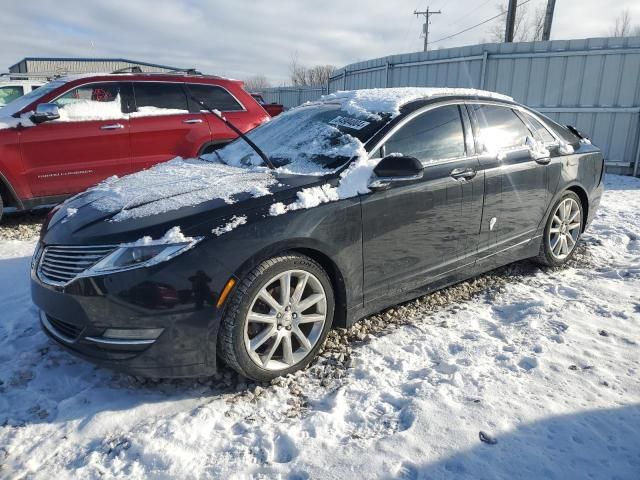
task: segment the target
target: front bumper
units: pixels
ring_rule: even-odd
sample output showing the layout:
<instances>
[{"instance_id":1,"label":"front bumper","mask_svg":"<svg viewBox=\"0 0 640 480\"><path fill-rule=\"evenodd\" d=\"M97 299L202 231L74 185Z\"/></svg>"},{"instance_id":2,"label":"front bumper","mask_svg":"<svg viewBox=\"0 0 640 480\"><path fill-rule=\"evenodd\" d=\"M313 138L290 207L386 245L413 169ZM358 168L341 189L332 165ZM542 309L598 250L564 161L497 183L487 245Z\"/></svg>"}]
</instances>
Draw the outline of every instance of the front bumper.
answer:
<instances>
[{"instance_id":1,"label":"front bumper","mask_svg":"<svg viewBox=\"0 0 640 480\"><path fill-rule=\"evenodd\" d=\"M139 269L100 277L80 278L63 287L46 284L39 278L36 270L32 268L31 287L33 301L40 309L40 324L47 335L72 353L102 366L146 377L183 377L211 375L215 372L216 364L215 346L221 313L214 305L219 291L213 275L204 273L202 259L194 266L188 257L175 259L157 267ZM116 339L103 336L107 329L163 329L158 337L151 339ZM194 281L204 276L210 280L204 289L202 282Z\"/></svg>"}]
</instances>

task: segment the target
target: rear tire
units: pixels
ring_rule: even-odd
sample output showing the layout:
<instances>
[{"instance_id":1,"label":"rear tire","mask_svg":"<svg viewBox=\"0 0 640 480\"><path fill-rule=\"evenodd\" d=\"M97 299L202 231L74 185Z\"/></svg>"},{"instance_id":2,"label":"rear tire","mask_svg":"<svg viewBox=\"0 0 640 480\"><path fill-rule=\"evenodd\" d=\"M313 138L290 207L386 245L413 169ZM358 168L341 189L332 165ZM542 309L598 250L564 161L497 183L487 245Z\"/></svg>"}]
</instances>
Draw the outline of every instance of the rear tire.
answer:
<instances>
[{"instance_id":1,"label":"rear tire","mask_svg":"<svg viewBox=\"0 0 640 480\"><path fill-rule=\"evenodd\" d=\"M535 260L541 264L554 267L562 265L573 257L582 232L584 221L583 209L580 198L573 191L566 191L554 205L546 223L539 253Z\"/></svg>"},{"instance_id":2,"label":"rear tire","mask_svg":"<svg viewBox=\"0 0 640 480\"><path fill-rule=\"evenodd\" d=\"M292 253L273 257L264 261L254 269L239 283L230 299L221 324L217 345L218 354L225 363L242 375L256 381L263 382L305 368L313 359L324 342L332 324L335 306L333 289L328 275L320 265L309 257Z\"/></svg>"}]
</instances>

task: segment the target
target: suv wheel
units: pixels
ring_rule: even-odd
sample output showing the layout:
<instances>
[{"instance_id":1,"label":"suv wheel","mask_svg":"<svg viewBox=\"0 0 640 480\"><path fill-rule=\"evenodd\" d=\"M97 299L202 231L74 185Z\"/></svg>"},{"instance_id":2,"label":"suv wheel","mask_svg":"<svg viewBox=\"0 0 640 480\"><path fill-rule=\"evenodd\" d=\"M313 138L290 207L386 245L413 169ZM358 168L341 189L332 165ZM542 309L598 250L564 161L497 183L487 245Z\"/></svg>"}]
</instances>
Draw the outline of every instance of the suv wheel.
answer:
<instances>
[{"instance_id":1,"label":"suv wheel","mask_svg":"<svg viewBox=\"0 0 640 480\"><path fill-rule=\"evenodd\" d=\"M246 276L237 288L224 315L218 340L218 351L223 360L242 375L257 381L267 381L303 368L310 363L325 340L332 323L334 311L334 294L328 275L317 262L303 255L292 254L274 257L263 262Z\"/></svg>"},{"instance_id":2,"label":"suv wheel","mask_svg":"<svg viewBox=\"0 0 640 480\"><path fill-rule=\"evenodd\" d=\"M583 221L583 211L580 199L574 192L568 191L554 204L546 224L542 241L540 252L536 258L540 263L551 266L558 266L564 264L573 256L582 231Z\"/></svg>"}]
</instances>

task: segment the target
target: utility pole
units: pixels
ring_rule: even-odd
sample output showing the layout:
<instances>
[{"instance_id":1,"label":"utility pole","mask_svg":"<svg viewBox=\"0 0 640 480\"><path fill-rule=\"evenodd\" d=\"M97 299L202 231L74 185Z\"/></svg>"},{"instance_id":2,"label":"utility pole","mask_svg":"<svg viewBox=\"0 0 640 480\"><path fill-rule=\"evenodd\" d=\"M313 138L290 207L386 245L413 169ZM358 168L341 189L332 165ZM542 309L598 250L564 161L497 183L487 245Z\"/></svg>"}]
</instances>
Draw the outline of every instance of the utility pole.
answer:
<instances>
[{"instance_id":1,"label":"utility pole","mask_svg":"<svg viewBox=\"0 0 640 480\"><path fill-rule=\"evenodd\" d=\"M430 20L430 16L435 14L439 14L443 13L440 10L436 11L430 11L428 6L426 11L419 11L415 10L414 15L418 16L423 15L425 18L425 22L423 26L424 40L424 44L423 51L426 52L428 48L428 33Z\"/></svg>"},{"instance_id":2,"label":"utility pole","mask_svg":"<svg viewBox=\"0 0 640 480\"><path fill-rule=\"evenodd\" d=\"M542 39L544 41L550 40L550 36L553 18L555 6L555 0L548 0L546 10Z\"/></svg>"},{"instance_id":3,"label":"utility pole","mask_svg":"<svg viewBox=\"0 0 640 480\"><path fill-rule=\"evenodd\" d=\"M509 43L513 41L516 19L516 14L517 0L509 0L506 22L505 38L505 42Z\"/></svg>"}]
</instances>

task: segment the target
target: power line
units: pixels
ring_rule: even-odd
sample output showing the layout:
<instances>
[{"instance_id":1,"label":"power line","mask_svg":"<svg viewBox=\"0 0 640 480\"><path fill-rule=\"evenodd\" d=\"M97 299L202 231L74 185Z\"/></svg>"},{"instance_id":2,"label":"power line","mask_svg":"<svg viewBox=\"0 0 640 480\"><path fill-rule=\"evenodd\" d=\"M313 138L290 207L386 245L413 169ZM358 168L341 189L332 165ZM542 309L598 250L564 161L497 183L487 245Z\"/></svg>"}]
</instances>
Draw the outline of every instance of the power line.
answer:
<instances>
[{"instance_id":1,"label":"power line","mask_svg":"<svg viewBox=\"0 0 640 480\"><path fill-rule=\"evenodd\" d=\"M478 10L482 8L494 0L487 0L482 3L458 18L458 19L452 22L451 21L451 25L456 25L460 23L463 20L467 18Z\"/></svg>"},{"instance_id":2,"label":"power line","mask_svg":"<svg viewBox=\"0 0 640 480\"><path fill-rule=\"evenodd\" d=\"M436 40L430 43L437 43L457 36L487 23L500 17L506 15L506 11L498 14L492 17L472 26L453 34ZM525 0L519 3L517 7L522 6L528 3L533 0Z\"/></svg>"}]
</instances>

